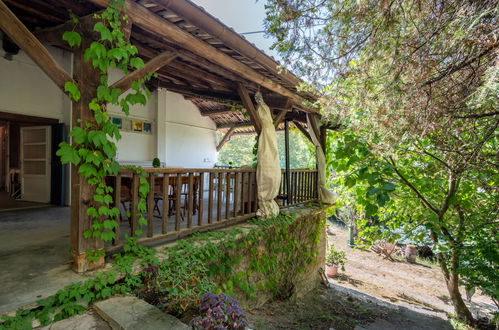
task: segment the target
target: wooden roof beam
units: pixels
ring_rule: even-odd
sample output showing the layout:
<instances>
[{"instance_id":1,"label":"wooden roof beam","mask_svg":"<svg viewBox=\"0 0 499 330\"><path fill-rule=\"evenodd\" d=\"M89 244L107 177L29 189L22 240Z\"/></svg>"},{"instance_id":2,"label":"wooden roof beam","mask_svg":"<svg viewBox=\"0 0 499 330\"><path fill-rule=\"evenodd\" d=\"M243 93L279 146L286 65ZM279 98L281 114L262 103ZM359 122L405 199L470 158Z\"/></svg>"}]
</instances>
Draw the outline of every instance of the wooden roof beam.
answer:
<instances>
[{"instance_id":1,"label":"wooden roof beam","mask_svg":"<svg viewBox=\"0 0 499 330\"><path fill-rule=\"evenodd\" d=\"M125 0L126 4L127 14L134 24L141 26L144 29L154 31L155 33L163 36L179 46L196 54L207 58L216 64L236 73L242 77L277 93L288 97L298 104L303 104L305 99L272 80L259 73L253 69L222 52L211 45L199 39L187 32L150 11L145 7L130 0ZM93 3L105 7L109 5L110 0L88 0ZM306 111L317 113L317 109L310 108Z\"/></svg>"},{"instance_id":2,"label":"wooden roof beam","mask_svg":"<svg viewBox=\"0 0 499 330\"><path fill-rule=\"evenodd\" d=\"M241 122L237 122L235 123L233 122L227 123L217 124L217 129L224 129L233 127L238 128L250 127L254 127L253 122L251 121L245 121Z\"/></svg>"},{"instance_id":3,"label":"wooden roof beam","mask_svg":"<svg viewBox=\"0 0 499 330\"><path fill-rule=\"evenodd\" d=\"M0 0L0 29L5 33L38 65L60 89L64 91L64 84L69 81L74 82L72 78L57 62L42 44L23 24L12 12L5 4L2 0Z\"/></svg>"},{"instance_id":4,"label":"wooden roof beam","mask_svg":"<svg viewBox=\"0 0 499 330\"><path fill-rule=\"evenodd\" d=\"M158 55L152 59L147 62L143 67L132 72L127 75L116 82L109 87L112 89L117 88L121 90L121 93L125 92L131 87L133 82L138 80L144 78L147 74L155 72L170 62L177 57L177 53L167 51Z\"/></svg>"},{"instance_id":5,"label":"wooden roof beam","mask_svg":"<svg viewBox=\"0 0 499 330\"><path fill-rule=\"evenodd\" d=\"M217 152L221 150L221 149L230 139L230 138L234 132L236 128L234 125L233 127L229 128L229 129L220 142L217 146L216 148Z\"/></svg>"}]
</instances>

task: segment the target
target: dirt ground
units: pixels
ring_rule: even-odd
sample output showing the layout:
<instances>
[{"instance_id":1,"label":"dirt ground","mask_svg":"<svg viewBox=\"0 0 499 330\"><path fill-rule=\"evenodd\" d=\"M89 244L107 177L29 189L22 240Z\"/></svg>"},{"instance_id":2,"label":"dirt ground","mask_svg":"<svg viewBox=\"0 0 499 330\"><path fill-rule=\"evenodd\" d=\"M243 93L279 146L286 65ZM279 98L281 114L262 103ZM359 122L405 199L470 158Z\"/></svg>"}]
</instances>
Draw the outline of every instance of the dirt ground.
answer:
<instances>
[{"instance_id":1,"label":"dirt ground","mask_svg":"<svg viewBox=\"0 0 499 330\"><path fill-rule=\"evenodd\" d=\"M330 281L328 287L319 288L298 302L272 302L256 310L247 312L251 329L354 329L358 330L369 329L374 330L405 329L453 329L446 315L453 312L444 281L437 266L426 262L408 263L401 256L394 262L385 259L373 252L349 248L347 244L348 232L344 229L334 225L332 235L328 235L328 243L334 245L336 249L347 252L346 270L336 279ZM476 294L473 298L471 308L476 318L478 310L481 314L493 311L495 307L489 298Z\"/></svg>"}]
</instances>

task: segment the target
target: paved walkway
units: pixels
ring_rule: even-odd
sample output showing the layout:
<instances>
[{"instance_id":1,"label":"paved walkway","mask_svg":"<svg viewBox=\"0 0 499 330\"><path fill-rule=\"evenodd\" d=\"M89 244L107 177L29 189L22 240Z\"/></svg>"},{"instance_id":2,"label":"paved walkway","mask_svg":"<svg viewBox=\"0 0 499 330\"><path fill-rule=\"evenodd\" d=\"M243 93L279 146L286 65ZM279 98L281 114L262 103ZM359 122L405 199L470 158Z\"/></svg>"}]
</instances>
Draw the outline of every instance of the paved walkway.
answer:
<instances>
[{"instance_id":1,"label":"paved walkway","mask_svg":"<svg viewBox=\"0 0 499 330\"><path fill-rule=\"evenodd\" d=\"M50 207L39 209L31 209L12 212L0 212L0 314L53 294L59 289L75 281L86 279L70 270L69 217L69 207Z\"/></svg>"}]
</instances>

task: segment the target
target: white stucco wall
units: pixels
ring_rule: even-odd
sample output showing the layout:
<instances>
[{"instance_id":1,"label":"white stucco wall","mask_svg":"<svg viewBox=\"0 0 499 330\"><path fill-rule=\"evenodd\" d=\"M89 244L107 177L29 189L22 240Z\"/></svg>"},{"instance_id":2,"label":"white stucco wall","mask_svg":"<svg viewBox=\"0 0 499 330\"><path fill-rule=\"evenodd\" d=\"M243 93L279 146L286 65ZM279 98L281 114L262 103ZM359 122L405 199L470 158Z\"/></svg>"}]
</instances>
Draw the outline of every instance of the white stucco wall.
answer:
<instances>
[{"instance_id":1,"label":"white stucco wall","mask_svg":"<svg viewBox=\"0 0 499 330\"><path fill-rule=\"evenodd\" d=\"M192 102L185 100L183 96L172 92L164 91L158 91L159 97L164 97L164 121L158 122L159 129L164 131L166 142L165 158L160 161L165 161L167 166L191 168L212 168L215 164L217 155L216 146L216 127L213 121L207 117L203 117L196 106ZM157 111L163 111L161 108Z\"/></svg>"},{"instance_id":2,"label":"white stucco wall","mask_svg":"<svg viewBox=\"0 0 499 330\"><path fill-rule=\"evenodd\" d=\"M33 116L57 119L66 124L70 124L71 112L70 102L68 98L48 77L22 50L16 55L10 61L4 58L5 53L1 47L2 42L0 38L0 111ZM71 54L59 49L49 46L47 48L54 58L67 72L71 72Z\"/></svg>"},{"instance_id":3,"label":"white stucco wall","mask_svg":"<svg viewBox=\"0 0 499 330\"><path fill-rule=\"evenodd\" d=\"M156 157L157 150L156 143L156 137L157 131L156 127L157 105L157 94L155 91L145 106L140 104L135 105L130 108L129 118L132 119L148 121L152 123L152 134L120 131L122 138L117 142L118 150L118 160L123 163L133 163L139 165L148 165L152 164L152 160ZM127 117L119 107L109 105L108 110L111 116ZM117 70L111 70L109 74L109 84L113 83L124 75Z\"/></svg>"}]
</instances>

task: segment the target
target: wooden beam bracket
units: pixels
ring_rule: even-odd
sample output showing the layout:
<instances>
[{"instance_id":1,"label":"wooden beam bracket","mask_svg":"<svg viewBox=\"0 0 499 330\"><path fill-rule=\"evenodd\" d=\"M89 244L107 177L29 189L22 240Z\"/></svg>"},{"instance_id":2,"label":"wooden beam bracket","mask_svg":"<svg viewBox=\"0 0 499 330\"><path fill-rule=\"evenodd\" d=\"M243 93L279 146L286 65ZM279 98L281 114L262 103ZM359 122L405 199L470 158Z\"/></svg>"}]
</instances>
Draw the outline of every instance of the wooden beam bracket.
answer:
<instances>
[{"instance_id":1,"label":"wooden beam bracket","mask_svg":"<svg viewBox=\"0 0 499 330\"><path fill-rule=\"evenodd\" d=\"M227 132L224 136L220 142L217 146L216 148L217 152L221 150L221 149L230 139L234 132L236 128L235 126L232 126Z\"/></svg>"},{"instance_id":2,"label":"wooden beam bracket","mask_svg":"<svg viewBox=\"0 0 499 330\"><path fill-rule=\"evenodd\" d=\"M111 90L116 88L120 89L122 93L126 91L131 87L133 82L142 78L146 76L147 74L155 72L173 60L177 57L177 52L166 51L161 53L147 62L143 67L132 72L127 75L116 82L110 86Z\"/></svg>"},{"instance_id":3,"label":"wooden beam bracket","mask_svg":"<svg viewBox=\"0 0 499 330\"><path fill-rule=\"evenodd\" d=\"M242 84L238 84L237 90L243 104L246 110L248 111L251 121L255 127L256 133L260 134L262 127L262 126L261 122L254 105L249 95L248 91Z\"/></svg>"}]
</instances>

